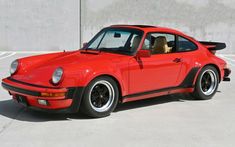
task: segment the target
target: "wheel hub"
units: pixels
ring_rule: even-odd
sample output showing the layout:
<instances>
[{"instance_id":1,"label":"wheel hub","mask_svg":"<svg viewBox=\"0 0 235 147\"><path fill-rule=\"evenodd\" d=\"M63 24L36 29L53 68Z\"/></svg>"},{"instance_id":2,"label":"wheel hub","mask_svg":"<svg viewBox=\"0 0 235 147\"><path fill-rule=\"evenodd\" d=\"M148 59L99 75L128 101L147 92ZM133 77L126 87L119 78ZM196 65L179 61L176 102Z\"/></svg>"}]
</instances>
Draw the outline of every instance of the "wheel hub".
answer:
<instances>
[{"instance_id":1,"label":"wheel hub","mask_svg":"<svg viewBox=\"0 0 235 147\"><path fill-rule=\"evenodd\" d=\"M114 100L114 91L113 87L109 82L105 81L99 81L94 84L94 85L91 89L91 91L89 97L90 102L91 106L95 111L99 112L103 112L107 110L111 107Z\"/></svg>"},{"instance_id":2,"label":"wheel hub","mask_svg":"<svg viewBox=\"0 0 235 147\"><path fill-rule=\"evenodd\" d=\"M200 82L200 86L201 90L204 94L209 96L210 95L215 91L217 84L218 80L217 82L217 77L214 71L212 70L208 70L204 71L201 77Z\"/></svg>"}]
</instances>

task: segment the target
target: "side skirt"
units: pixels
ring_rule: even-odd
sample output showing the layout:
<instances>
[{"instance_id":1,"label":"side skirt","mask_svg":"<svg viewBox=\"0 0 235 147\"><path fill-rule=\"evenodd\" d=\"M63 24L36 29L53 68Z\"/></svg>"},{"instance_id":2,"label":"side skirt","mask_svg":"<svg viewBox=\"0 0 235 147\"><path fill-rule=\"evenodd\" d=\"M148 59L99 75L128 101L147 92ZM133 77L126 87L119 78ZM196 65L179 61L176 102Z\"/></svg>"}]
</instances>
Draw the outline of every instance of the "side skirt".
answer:
<instances>
[{"instance_id":1,"label":"side skirt","mask_svg":"<svg viewBox=\"0 0 235 147\"><path fill-rule=\"evenodd\" d=\"M140 93L131 95L124 96L122 102L123 103L134 101L145 99L153 98L156 97L160 96L173 94L178 93L188 93L193 92L194 88L192 87L193 88L188 88L172 87L174 88L169 88L158 90L147 92Z\"/></svg>"}]
</instances>

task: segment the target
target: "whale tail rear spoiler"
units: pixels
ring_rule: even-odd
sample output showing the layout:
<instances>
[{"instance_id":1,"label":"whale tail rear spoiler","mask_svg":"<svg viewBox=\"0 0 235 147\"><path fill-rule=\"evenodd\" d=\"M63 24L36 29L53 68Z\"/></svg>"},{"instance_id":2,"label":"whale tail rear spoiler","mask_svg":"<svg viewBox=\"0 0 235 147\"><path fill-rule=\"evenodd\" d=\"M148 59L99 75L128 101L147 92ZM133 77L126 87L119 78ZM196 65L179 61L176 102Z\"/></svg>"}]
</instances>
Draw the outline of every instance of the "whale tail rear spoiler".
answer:
<instances>
[{"instance_id":1,"label":"whale tail rear spoiler","mask_svg":"<svg viewBox=\"0 0 235 147\"><path fill-rule=\"evenodd\" d=\"M226 44L225 43L217 42L212 42L202 41L198 41L207 48L209 49L207 50L214 51L221 50L225 48L226 48Z\"/></svg>"}]
</instances>

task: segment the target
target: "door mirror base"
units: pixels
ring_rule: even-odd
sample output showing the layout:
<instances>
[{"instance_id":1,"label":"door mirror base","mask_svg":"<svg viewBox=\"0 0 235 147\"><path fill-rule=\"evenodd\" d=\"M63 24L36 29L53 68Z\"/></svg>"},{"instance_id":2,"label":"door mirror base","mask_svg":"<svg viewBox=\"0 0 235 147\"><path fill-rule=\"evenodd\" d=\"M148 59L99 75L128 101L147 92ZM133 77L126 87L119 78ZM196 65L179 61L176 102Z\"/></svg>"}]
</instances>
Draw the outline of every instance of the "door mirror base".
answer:
<instances>
[{"instance_id":1,"label":"door mirror base","mask_svg":"<svg viewBox=\"0 0 235 147\"><path fill-rule=\"evenodd\" d=\"M88 44L86 41L84 44L83 42L83 47L82 48L86 47Z\"/></svg>"},{"instance_id":2,"label":"door mirror base","mask_svg":"<svg viewBox=\"0 0 235 147\"><path fill-rule=\"evenodd\" d=\"M142 49L138 51L136 55L137 57L142 58L140 57L144 58L151 57L151 53L150 50L146 50Z\"/></svg>"}]
</instances>

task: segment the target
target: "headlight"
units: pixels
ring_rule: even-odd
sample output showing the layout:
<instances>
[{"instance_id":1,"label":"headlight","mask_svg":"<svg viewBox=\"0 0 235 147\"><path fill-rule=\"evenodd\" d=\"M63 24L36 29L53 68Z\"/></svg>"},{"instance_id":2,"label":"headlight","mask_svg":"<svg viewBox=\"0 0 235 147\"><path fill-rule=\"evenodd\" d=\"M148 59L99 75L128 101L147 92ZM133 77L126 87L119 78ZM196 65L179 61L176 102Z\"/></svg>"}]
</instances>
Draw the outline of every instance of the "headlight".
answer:
<instances>
[{"instance_id":1,"label":"headlight","mask_svg":"<svg viewBox=\"0 0 235 147\"><path fill-rule=\"evenodd\" d=\"M15 73L17 71L19 63L16 59L15 61L12 62L10 68L10 73L11 75Z\"/></svg>"},{"instance_id":2,"label":"headlight","mask_svg":"<svg viewBox=\"0 0 235 147\"><path fill-rule=\"evenodd\" d=\"M59 67L60 68L57 68L54 72L52 76L52 80L53 84L57 84L61 81L63 74L63 69Z\"/></svg>"}]
</instances>

